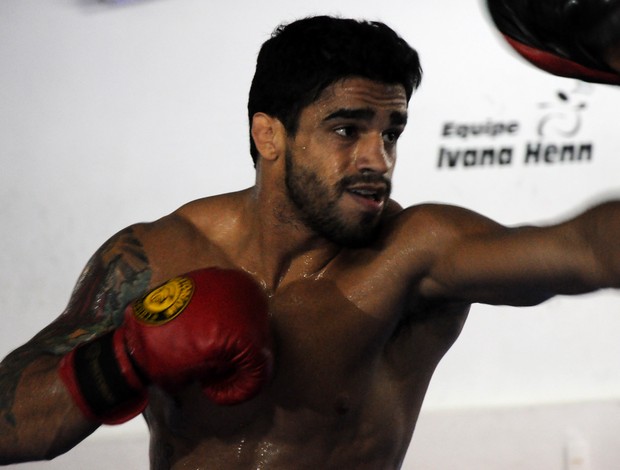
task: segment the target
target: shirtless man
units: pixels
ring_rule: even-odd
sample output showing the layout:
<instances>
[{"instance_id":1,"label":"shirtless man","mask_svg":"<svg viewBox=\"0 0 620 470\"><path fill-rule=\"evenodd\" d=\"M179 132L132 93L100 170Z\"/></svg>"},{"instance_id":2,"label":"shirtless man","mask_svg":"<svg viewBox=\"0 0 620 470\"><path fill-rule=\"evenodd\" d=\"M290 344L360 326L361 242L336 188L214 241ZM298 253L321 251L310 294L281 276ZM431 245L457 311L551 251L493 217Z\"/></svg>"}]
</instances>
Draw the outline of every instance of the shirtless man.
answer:
<instances>
[{"instance_id":1,"label":"shirtless man","mask_svg":"<svg viewBox=\"0 0 620 470\"><path fill-rule=\"evenodd\" d=\"M434 368L459 335L472 302L525 306L537 304L557 294L577 294L620 285L620 202L606 202L562 224L544 227L507 228L469 210L440 204L402 208L388 197L398 138L406 126L408 100L421 79L417 54L385 25L320 17L298 21L280 30L262 47L249 99L252 151L256 166L256 185L239 192L194 201L154 223L133 225L112 238L92 257L63 315L1 363L0 459L2 463L51 458L78 444L103 421L130 419L149 402L144 414L151 432L151 469L398 469L402 463ZM174 346L152 341L145 352L134 341L161 327L135 327L131 314L123 321L125 306L162 282L205 267L229 268L250 275L267 297L274 352L264 337L262 381L242 402L226 406L206 396L203 387L214 371L201 371L172 388L159 385L185 374L184 368L153 367L148 358L195 343L214 320L202 318L194 300L177 318L191 317L194 327L173 334ZM109 332L122 331L129 347L121 343L124 382L151 384L148 389L115 404L113 420L105 407L89 414L89 383L119 397L107 376L96 376L92 383L70 382L81 373L74 353L97 343ZM237 326L241 330L264 320L261 296L246 285L229 289L217 283L197 284L196 291L249 300L257 306ZM268 362L271 353L275 359L271 376Z\"/></svg>"}]
</instances>

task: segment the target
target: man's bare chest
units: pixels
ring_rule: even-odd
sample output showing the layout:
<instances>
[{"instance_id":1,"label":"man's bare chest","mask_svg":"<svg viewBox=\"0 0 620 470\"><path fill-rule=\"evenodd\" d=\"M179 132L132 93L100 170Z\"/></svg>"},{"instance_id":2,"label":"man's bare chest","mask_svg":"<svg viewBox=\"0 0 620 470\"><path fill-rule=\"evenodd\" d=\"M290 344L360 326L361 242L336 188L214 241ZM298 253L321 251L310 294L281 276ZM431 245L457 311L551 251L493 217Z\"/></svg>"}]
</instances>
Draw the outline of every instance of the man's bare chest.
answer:
<instances>
[{"instance_id":1,"label":"man's bare chest","mask_svg":"<svg viewBox=\"0 0 620 470\"><path fill-rule=\"evenodd\" d=\"M271 310L276 348L278 374L296 394L314 396L337 395L349 387L360 387L369 380L367 376L389 337L394 323L389 317L376 315L363 309L363 305L356 304L332 280L313 280L293 283L282 289L272 298ZM311 391L314 386L317 390Z\"/></svg>"}]
</instances>

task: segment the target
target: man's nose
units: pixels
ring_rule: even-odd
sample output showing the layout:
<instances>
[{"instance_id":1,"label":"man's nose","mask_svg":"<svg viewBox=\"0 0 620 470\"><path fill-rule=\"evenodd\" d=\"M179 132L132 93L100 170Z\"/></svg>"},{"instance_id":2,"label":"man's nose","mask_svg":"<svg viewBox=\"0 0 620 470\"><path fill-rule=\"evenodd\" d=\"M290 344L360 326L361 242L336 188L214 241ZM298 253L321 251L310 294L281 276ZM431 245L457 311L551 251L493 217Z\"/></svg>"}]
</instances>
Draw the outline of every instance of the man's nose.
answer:
<instances>
[{"instance_id":1,"label":"man's nose","mask_svg":"<svg viewBox=\"0 0 620 470\"><path fill-rule=\"evenodd\" d=\"M355 163L357 170L361 172L367 172L369 171L381 174L385 174L389 172L394 165L394 157L386 148L383 136L380 134L373 134L361 139L356 150Z\"/></svg>"}]
</instances>

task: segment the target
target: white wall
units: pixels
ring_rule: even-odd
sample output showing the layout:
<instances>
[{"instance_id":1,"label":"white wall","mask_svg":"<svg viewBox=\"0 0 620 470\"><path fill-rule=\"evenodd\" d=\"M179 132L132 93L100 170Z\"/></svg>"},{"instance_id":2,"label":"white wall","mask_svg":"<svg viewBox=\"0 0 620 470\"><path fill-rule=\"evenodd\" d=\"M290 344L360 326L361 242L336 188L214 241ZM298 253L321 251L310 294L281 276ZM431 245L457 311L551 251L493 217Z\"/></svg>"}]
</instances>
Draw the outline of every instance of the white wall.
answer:
<instances>
[{"instance_id":1,"label":"white wall","mask_svg":"<svg viewBox=\"0 0 620 470\"><path fill-rule=\"evenodd\" d=\"M525 64L500 42L478 0L392 1L349 0L338 2L319 0L298 4L283 0L263 2L184 0L141 0L114 7L87 0L2 0L0 7L0 212L0 282L3 301L0 356L19 346L62 311L83 264L109 236L131 223L159 218L190 199L246 187L253 183L253 170L247 149L246 98L258 48L278 23L314 13L334 13L387 21L420 51L425 74L421 90L412 98L410 126L401 143L394 195L404 205L431 200L464 205L508 224L551 220L619 189L620 143L617 134L620 89L549 76ZM620 307L620 296L614 292L603 292L577 299L559 298L533 309L475 307L461 338L440 365L429 391L424 412L483 406L506 406L617 399L620 395ZM526 145L548 147L553 144L575 149L591 144L591 161L524 164ZM514 124L512 133L463 137L442 134L449 125L490 123ZM469 149L466 161L486 148L513 154L509 165L464 166L456 156ZM544 136L537 135L537 124L551 116ZM447 152L458 162L456 168L446 168ZM443 148L444 166L437 167Z\"/></svg>"}]
</instances>

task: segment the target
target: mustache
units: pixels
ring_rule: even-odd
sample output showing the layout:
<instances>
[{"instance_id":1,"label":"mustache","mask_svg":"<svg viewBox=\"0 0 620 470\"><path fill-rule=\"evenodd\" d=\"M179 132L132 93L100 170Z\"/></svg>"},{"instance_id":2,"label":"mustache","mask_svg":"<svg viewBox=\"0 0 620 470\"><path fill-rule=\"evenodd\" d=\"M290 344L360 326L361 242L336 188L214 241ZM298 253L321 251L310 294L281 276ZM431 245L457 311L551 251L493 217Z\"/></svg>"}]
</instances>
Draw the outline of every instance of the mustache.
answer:
<instances>
[{"instance_id":1,"label":"mustache","mask_svg":"<svg viewBox=\"0 0 620 470\"><path fill-rule=\"evenodd\" d=\"M383 186L385 193L389 195L391 192L392 184L390 179L381 174L368 172L359 174L346 176L341 179L338 186L339 190L343 192L349 187L351 186L364 184L379 185Z\"/></svg>"}]
</instances>

